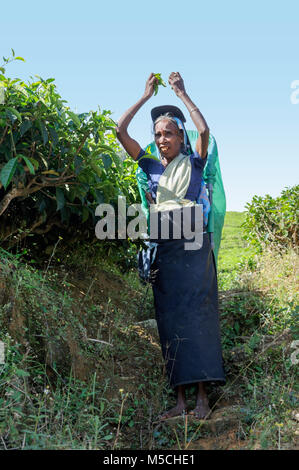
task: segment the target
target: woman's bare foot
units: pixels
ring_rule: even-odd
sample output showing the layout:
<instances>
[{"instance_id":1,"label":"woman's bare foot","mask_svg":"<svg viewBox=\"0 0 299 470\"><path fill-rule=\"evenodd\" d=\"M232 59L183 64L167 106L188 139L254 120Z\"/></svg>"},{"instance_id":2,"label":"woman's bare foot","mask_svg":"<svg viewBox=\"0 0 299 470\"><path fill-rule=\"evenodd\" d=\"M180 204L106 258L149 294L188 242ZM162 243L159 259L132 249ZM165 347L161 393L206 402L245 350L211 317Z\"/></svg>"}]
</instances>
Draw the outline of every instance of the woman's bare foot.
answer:
<instances>
[{"instance_id":1,"label":"woman's bare foot","mask_svg":"<svg viewBox=\"0 0 299 470\"><path fill-rule=\"evenodd\" d=\"M182 413L186 411L186 403L185 390L185 386L180 384L177 388L177 402L176 406L165 412L161 415L159 416L158 420L163 420L171 418L176 416L180 416Z\"/></svg>"},{"instance_id":2,"label":"woman's bare foot","mask_svg":"<svg viewBox=\"0 0 299 470\"><path fill-rule=\"evenodd\" d=\"M208 399L204 384L203 382L199 382L198 385L198 390L196 402L196 406L189 414L199 419L203 419L207 417L210 414L211 410L209 406Z\"/></svg>"},{"instance_id":3,"label":"woman's bare foot","mask_svg":"<svg viewBox=\"0 0 299 470\"><path fill-rule=\"evenodd\" d=\"M208 404L208 403L203 402L201 403L197 403L196 406L189 414L199 419L203 419L207 417L210 414L211 410Z\"/></svg>"},{"instance_id":4,"label":"woman's bare foot","mask_svg":"<svg viewBox=\"0 0 299 470\"><path fill-rule=\"evenodd\" d=\"M163 420L178 416L179 416L184 412L186 411L185 406L185 404L177 404L177 405L159 416L159 420Z\"/></svg>"}]
</instances>

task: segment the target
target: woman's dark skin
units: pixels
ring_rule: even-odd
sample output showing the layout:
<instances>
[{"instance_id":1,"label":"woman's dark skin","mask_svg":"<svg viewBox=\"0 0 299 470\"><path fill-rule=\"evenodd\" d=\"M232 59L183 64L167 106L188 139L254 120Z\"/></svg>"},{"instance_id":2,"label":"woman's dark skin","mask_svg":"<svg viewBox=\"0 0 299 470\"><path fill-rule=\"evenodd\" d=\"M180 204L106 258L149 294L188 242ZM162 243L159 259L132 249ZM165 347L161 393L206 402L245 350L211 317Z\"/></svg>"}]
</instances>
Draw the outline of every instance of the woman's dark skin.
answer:
<instances>
[{"instance_id":1,"label":"woman's dark skin","mask_svg":"<svg viewBox=\"0 0 299 470\"><path fill-rule=\"evenodd\" d=\"M186 92L183 80L179 73L172 72L169 77L168 81L177 96L180 98L187 108L199 134L195 148L201 158L205 158L207 152L209 140L209 129L205 120L201 113ZM154 84L158 82L153 73L147 79L144 95L133 106L126 111L120 119L116 130L118 139L121 143L128 154L136 161L142 147L133 139L128 134L127 129L132 119L145 102L151 98L154 92ZM181 145L183 141L183 135L172 122L166 119L158 122L155 127L155 142L160 152L164 168L180 153ZM202 419L208 415L210 411L206 392L204 382L198 382L197 387L196 407L190 413L198 418ZM181 385L177 387L177 403L175 407L164 413L160 417L161 421L179 415L186 411L185 385ZM149 202L153 202L150 194L146 194Z\"/></svg>"}]
</instances>

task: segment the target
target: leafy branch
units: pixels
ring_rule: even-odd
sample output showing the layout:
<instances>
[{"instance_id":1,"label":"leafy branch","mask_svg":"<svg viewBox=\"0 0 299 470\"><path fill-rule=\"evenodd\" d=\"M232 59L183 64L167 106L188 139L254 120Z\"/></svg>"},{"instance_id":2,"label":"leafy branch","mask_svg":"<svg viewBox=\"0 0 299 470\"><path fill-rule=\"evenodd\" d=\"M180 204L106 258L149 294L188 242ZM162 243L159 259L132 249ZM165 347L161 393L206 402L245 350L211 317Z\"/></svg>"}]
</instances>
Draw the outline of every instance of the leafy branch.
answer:
<instances>
[{"instance_id":1,"label":"leafy branch","mask_svg":"<svg viewBox=\"0 0 299 470\"><path fill-rule=\"evenodd\" d=\"M95 220L95 208L100 202L116 203L119 195L126 196L128 204L136 202L138 191L134 175L136 163L128 159L124 160L115 135L115 123L111 118L111 112L107 110L98 110L80 114L72 112L57 91L54 78L43 79L37 75L27 83L17 78L8 78L3 67L0 76L0 98L0 170L0 217L9 222L16 219L10 211L18 211L18 207L22 206L22 226L27 226L29 230L43 230L40 226L40 214L44 216L45 224L58 214L61 218L61 223L68 227L71 217L94 228ZM12 58L3 58L5 66L14 60L23 60L12 51Z\"/></svg>"}]
</instances>

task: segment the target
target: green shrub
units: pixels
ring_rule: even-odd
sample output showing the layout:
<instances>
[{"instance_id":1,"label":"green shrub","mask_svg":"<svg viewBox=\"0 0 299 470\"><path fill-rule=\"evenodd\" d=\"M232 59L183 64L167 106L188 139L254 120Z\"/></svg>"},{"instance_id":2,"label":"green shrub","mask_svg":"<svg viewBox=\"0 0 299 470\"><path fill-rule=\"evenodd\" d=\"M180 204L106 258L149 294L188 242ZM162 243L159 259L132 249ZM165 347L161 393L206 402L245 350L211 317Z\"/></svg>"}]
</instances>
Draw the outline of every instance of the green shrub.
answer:
<instances>
[{"instance_id":1,"label":"green shrub","mask_svg":"<svg viewBox=\"0 0 299 470\"><path fill-rule=\"evenodd\" d=\"M274 198L269 195L264 197L258 196L254 196L251 202L246 205L247 211L245 215L245 220L242 226L247 240L261 249L268 245L276 245L280 247L297 247L299 240L298 234L299 212L299 184L292 187L284 189L279 197Z\"/></svg>"},{"instance_id":2,"label":"green shrub","mask_svg":"<svg viewBox=\"0 0 299 470\"><path fill-rule=\"evenodd\" d=\"M107 110L77 114L72 111L58 93L53 78L45 79L38 77L27 84L19 79L6 78L5 69L0 67L0 235L2 246L9 248L23 240L31 233L41 239L44 233L51 238L52 232L56 241L59 233L65 238L65 232L74 240L76 229L82 234L84 240L94 238L95 211L96 205L105 202L116 206L118 195L126 196L127 204L134 203L139 196L134 174L136 163L130 159L126 159L115 137L115 122L110 118L111 112ZM14 59L4 59L4 65Z\"/></svg>"}]
</instances>

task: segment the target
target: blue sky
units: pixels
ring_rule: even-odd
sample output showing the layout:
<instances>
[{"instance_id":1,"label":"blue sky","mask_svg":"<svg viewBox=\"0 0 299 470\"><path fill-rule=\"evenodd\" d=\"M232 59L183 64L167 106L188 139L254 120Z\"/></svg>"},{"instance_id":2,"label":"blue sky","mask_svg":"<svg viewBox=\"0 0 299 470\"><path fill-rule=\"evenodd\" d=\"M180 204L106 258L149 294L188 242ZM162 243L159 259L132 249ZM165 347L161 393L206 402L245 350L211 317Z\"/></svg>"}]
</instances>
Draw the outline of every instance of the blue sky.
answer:
<instances>
[{"instance_id":1,"label":"blue sky","mask_svg":"<svg viewBox=\"0 0 299 470\"><path fill-rule=\"evenodd\" d=\"M299 1L252 1L247 3L238 1L160 1L143 2L130 0L109 2L87 0L83 2L53 0L45 5L36 0L18 1L1 4L0 57L9 55L11 47L27 61L14 63L8 66L6 74L27 80L36 73L44 78L54 77L60 93L74 111L81 112L99 108L111 110L116 121L123 112L141 97L147 78L151 72L160 72L166 82L171 71L179 71L184 79L187 92L202 112L217 142L227 201L227 210L242 211L254 194L278 196L283 188L298 183L299 167L299 104L291 103L291 83L299 78ZM159 93L144 105L130 125L129 132L143 147L151 141L150 109L161 104L175 104L185 111L184 106L168 86L160 89ZM195 128L186 111L187 129Z\"/></svg>"}]
</instances>

